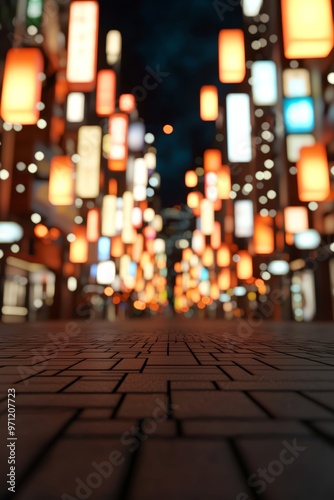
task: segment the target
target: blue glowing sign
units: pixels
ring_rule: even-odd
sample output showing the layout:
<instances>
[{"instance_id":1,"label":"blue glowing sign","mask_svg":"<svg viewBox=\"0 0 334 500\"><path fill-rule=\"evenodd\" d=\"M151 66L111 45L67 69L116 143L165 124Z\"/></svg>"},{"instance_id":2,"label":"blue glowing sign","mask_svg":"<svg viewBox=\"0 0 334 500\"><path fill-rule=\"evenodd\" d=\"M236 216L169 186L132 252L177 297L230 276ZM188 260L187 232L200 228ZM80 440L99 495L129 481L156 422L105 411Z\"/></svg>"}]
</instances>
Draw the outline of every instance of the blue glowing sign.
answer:
<instances>
[{"instance_id":1,"label":"blue glowing sign","mask_svg":"<svg viewBox=\"0 0 334 500\"><path fill-rule=\"evenodd\" d=\"M302 97L300 98L285 98L283 101L283 110L285 127L288 134L294 134L309 133L313 131L315 126L314 105L312 97Z\"/></svg>"},{"instance_id":2,"label":"blue glowing sign","mask_svg":"<svg viewBox=\"0 0 334 500\"><path fill-rule=\"evenodd\" d=\"M98 259L99 261L103 261L110 260L110 238L106 237L100 237L98 241Z\"/></svg>"}]
</instances>

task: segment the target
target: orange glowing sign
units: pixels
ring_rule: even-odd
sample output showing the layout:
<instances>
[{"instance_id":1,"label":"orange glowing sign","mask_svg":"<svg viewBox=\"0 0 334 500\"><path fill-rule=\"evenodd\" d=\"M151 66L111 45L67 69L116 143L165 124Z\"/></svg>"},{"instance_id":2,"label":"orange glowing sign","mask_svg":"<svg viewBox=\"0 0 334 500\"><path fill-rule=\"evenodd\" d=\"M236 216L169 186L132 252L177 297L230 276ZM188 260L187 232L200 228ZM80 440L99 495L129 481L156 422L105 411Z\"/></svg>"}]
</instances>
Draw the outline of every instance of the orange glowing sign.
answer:
<instances>
[{"instance_id":1,"label":"orange glowing sign","mask_svg":"<svg viewBox=\"0 0 334 500\"><path fill-rule=\"evenodd\" d=\"M209 149L204 151L203 160L204 168L205 172L217 172L221 169L222 163L222 154L220 150L216 149Z\"/></svg>"},{"instance_id":2,"label":"orange glowing sign","mask_svg":"<svg viewBox=\"0 0 334 500\"><path fill-rule=\"evenodd\" d=\"M222 267L226 267L230 265L231 256L230 254L230 250L227 244L223 242L217 252L216 260L217 262L217 266Z\"/></svg>"},{"instance_id":3,"label":"orange glowing sign","mask_svg":"<svg viewBox=\"0 0 334 500\"><path fill-rule=\"evenodd\" d=\"M198 177L195 171L187 171L185 175L185 185L190 188L196 187L198 182Z\"/></svg>"},{"instance_id":4,"label":"orange glowing sign","mask_svg":"<svg viewBox=\"0 0 334 500\"><path fill-rule=\"evenodd\" d=\"M136 108L136 103L135 96L132 94L121 94L119 100L119 108L121 112L128 113L132 113Z\"/></svg>"},{"instance_id":5,"label":"orange glowing sign","mask_svg":"<svg viewBox=\"0 0 334 500\"><path fill-rule=\"evenodd\" d=\"M253 238L254 248L255 253L260 254L270 254L274 252L275 247L275 243L273 225L273 219L270 217L263 217L259 214L255 215L254 228L254 234Z\"/></svg>"},{"instance_id":6,"label":"orange glowing sign","mask_svg":"<svg viewBox=\"0 0 334 500\"><path fill-rule=\"evenodd\" d=\"M201 86L200 95L200 116L203 121L215 121L218 117L218 90L216 86L212 85Z\"/></svg>"},{"instance_id":7,"label":"orange glowing sign","mask_svg":"<svg viewBox=\"0 0 334 500\"><path fill-rule=\"evenodd\" d=\"M244 34L241 29L224 29L219 32L218 46L219 60L219 80L223 83L241 83L244 79L246 74L245 53L245 47Z\"/></svg>"},{"instance_id":8,"label":"orange glowing sign","mask_svg":"<svg viewBox=\"0 0 334 500\"><path fill-rule=\"evenodd\" d=\"M322 58L327 56L333 48L333 19L332 4L331 0L293 0L282 0L281 4L282 8L282 20L285 57L289 59L318 58Z\"/></svg>"},{"instance_id":9,"label":"orange glowing sign","mask_svg":"<svg viewBox=\"0 0 334 500\"><path fill-rule=\"evenodd\" d=\"M69 258L70 262L75 263L83 263L87 262L88 258L88 243L86 237L86 230L85 226L77 226L74 233L76 237L75 241L71 242L70 245Z\"/></svg>"},{"instance_id":10,"label":"orange glowing sign","mask_svg":"<svg viewBox=\"0 0 334 500\"><path fill-rule=\"evenodd\" d=\"M215 221L214 224L214 230L212 234L211 235L211 247L216 250L220 248L221 242L221 225L219 222Z\"/></svg>"},{"instance_id":11,"label":"orange glowing sign","mask_svg":"<svg viewBox=\"0 0 334 500\"><path fill-rule=\"evenodd\" d=\"M98 41L99 5L97 1L74 1L70 3L69 20L68 47L67 69L66 76L70 86L71 90L75 90L87 92L94 90L96 79L97 53Z\"/></svg>"},{"instance_id":12,"label":"orange glowing sign","mask_svg":"<svg viewBox=\"0 0 334 500\"><path fill-rule=\"evenodd\" d=\"M116 91L116 73L112 70L100 70L97 75L96 105L96 115L105 117L111 115L115 111Z\"/></svg>"},{"instance_id":13,"label":"orange glowing sign","mask_svg":"<svg viewBox=\"0 0 334 500\"><path fill-rule=\"evenodd\" d=\"M87 241L90 242L97 242L100 236L100 217L99 210L96 208L92 208L94 209L89 210L87 214Z\"/></svg>"},{"instance_id":14,"label":"orange glowing sign","mask_svg":"<svg viewBox=\"0 0 334 500\"><path fill-rule=\"evenodd\" d=\"M252 258L248 251L239 251L238 255L239 259L236 266L237 276L240 280L246 280L252 277L253 273L253 265Z\"/></svg>"},{"instance_id":15,"label":"orange glowing sign","mask_svg":"<svg viewBox=\"0 0 334 500\"><path fill-rule=\"evenodd\" d=\"M218 286L221 291L226 290L230 287L231 281L231 274L229 269L223 269L219 272L218 279Z\"/></svg>"},{"instance_id":16,"label":"orange glowing sign","mask_svg":"<svg viewBox=\"0 0 334 500\"><path fill-rule=\"evenodd\" d=\"M325 145L319 143L314 144L314 145L301 148L300 153L300 158L297 164L297 172L298 196L301 201L322 201L329 197L330 191L329 169L328 166L327 154Z\"/></svg>"},{"instance_id":17,"label":"orange glowing sign","mask_svg":"<svg viewBox=\"0 0 334 500\"><path fill-rule=\"evenodd\" d=\"M227 165L222 165L217 173L217 180L218 198L221 200L230 198L231 186L231 176L230 167Z\"/></svg>"},{"instance_id":18,"label":"orange glowing sign","mask_svg":"<svg viewBox=\"0 0 334 500\"><path fill-rule=\"evenodd\" d=\"M73 164L69 156L57 156L52 158L50 166L49 189L48 197L51 204L55 205L64 206L72 205L74 201L74 171Z\"/></svg>"},{"instance_id":19,"label":"orange glowing sign","mask_svg":"<svg viewBox=\"0 0 334 500\"><path fill-rule=\"evenodd\" d=\"M42 86L42 81L38 75L43 72L44 63L42 54L40 50L36 48L11 48L7 53L4 69L4 73L1 102L1 116L3 120L13 123L19 123L23 125L30 124L36 124L39 118L39 112L35 105L41 100Z\"/></svg>"}]
</instances>

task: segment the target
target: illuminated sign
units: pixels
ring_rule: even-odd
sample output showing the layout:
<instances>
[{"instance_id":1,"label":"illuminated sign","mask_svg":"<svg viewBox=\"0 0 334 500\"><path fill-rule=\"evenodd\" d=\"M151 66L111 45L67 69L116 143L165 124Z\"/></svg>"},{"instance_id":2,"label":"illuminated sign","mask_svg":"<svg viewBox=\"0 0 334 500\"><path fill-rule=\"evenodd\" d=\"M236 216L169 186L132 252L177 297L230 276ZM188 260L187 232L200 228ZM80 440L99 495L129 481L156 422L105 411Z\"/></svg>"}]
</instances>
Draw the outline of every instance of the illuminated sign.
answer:
<instances>
[{"instance_id":1,"label":"illuminated sign","mask_svg":"<svg viewBox=\"0 0 334 500\"><path fill-rule=\"evenodd\" d=\"M98 27L99 17L99 7L98 2L92 1L74 1L70 3L68 43L68 53L66 77L72 89L80 91L89 92L95 89L97 57Z\"/></svg>"},{"instance_id":2,"label":"illuminated sign","mask_svg":"<svg viewBox=\"0 0 334 500\"><path fill-rule=\"evenodd\" d=\"M72 205L74 200L74 169L72 161L69 156L57 156L52 158L50 166L49 189L48 197L51 204L61 206L65 206Z\"/></svg>"},{"instance_id":3,"label":"illuminated sign","mask_svg":"<svg viewBox=\"0 0 334 500\"><path fill-rule=\"evenodd\" d=\"M281 0L282 22L285 57L289 59L318 58L326 57L333 48L333 19L332 4L331 0L292 0Z\"/></svg>"},{"instance_id":4,"label":"illuminated sign","mask_svg":"<svg viewBox=\"0 0 334 500\"><path fill-rule=\"evenodd\" d=\"M244 32L240 29L224 29L219 32L218 46L219 64L219 80L223 83L239 83L243 81L246 75L245 52Z\"/></svg>"},{"instance_id":5,"label":"illuminated sign","mask_svg":"<svg viewBox=\"0 0 334 500\"><path fill-rule=\"evenodd\" d=\"M276 64L272 61L257 61L252 64L251 70L252 82L252 93L253 101L256 106L267 106L276 105L278 96L277 91L277 75Z\"/></svg>"},{"instance_id":6,"label":"illuminated sign","mask_svg":"<svg viewBox=\"0 0 334 500\"><path fill-rule=\"evenodd\" d=\"M11 48L7 53L5 62L1 101L1 116L4 120L12 123L27 124L36 124L39 118L40 113L35 105L41 100L42 88L42 81L38 75L43 72L44 63L42 54L40 50L36 48Z\"/></svg>"},{"instance_id":7,"label":"illuminated sign","mask_svg":"<svg viewBox=\"0 0 334 500\"><path fill-rule=\"evenodd\" d=\"M315 126L314 106L312 97L304 97L300 98L283 98L283 111L285 127L288 134L296 133L297 134L309 133L313 131Z\"/></svg>"},{"instance_id":8,"label":"illuminated sign","mask_svg":"<svg viewBox=\"0 0 334 500\"><path fill-rule=\"evenodd\" d=\"M23 231L22 227L18 224L14 222L8 221L4 222L0 222L0 243L13 243L20 240L23 236Z\"/></svg>"},{"instance_id":9,"label":"illuminated sign","mask_svg":"<svg viewBox=\"0 0 334 500\"><path fill-rule=\"evenodd\" d=\"M254 228L253 203L251 200L237 200L234 205L234 213L235 235L236 237L245 238L252 237Z\"/></svg>"},{"instance_id":10,"label":"illuminated sign","mask_svg":"<svg viewBox=\"0 0 334 500\"><path fill-rule=\"evenodd\" d=\"M113 171L124 171L126 168L126 163L128 155L127 137L128 133L128 115L121 113L115 113L110 117L109 122L109 137L110 143L108 161L108 168Z\"/></svg>"},{"instance_id":11,"label":"illuminated sign","mask_svg":"<svg viewBox=\"0 0 334 500\"><path fill-rule=\"evenodd\" d=\"M248 94L228 94L226 98L226 112L228 160L231 162L250 162L252 158L251 129L250 110L250 98Z\"/></svg>"},{"instance_id":12,"label":"illuminated sign","mask_svg":"<svg viewBox=\"0 0 334 500\"><path fill-rule=\"evenodd\" d=\"M101 149L102 131L99 126L84 126L79 128L78 139L78 144L77 151L80 158L76 168L76 195L82 198L95 198L99 195L100 189L100 167Z\"/></svg>"}]
</instances>

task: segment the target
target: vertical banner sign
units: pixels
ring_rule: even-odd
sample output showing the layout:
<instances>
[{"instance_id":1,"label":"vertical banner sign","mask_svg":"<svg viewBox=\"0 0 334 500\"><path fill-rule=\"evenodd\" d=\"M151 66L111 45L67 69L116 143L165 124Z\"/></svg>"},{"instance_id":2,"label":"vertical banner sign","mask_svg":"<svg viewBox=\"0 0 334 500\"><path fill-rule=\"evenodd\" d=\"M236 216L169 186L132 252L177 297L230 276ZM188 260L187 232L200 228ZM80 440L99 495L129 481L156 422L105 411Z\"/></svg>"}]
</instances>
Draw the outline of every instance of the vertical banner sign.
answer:
<instances>
[{"instance_id":1,"label":"vertical banner sign","mask_svg":"<svg viewBox=\"0 0 334 500\"><path fill-rule=\"evenodd\" d=\"M250 162L252 158L251 127L250 106L250 98L248 94L241 93L239 94L228 94L226 98L226 112L227 134L227 138L228 160L231 162Z\"/></svg>"},{"instance_id":2,"label":"vertical banner sign","mask_svg":"<svg viewBox=\"0 0 334 500\"><path fill-rule=\"evenodd\" d=\"M99 126L84 126L79 128L78 137L78 145L77 149L80 159L77 165L76 174L76 195L82 198L95 198L99 195L100 189L100 165L101 151L102 131Z\"/></svg>"},{"instance_id":3,"label":"vertical banner sign","mask_svg":"<svg viewBox=\"0 0 334 500\"><path fill-rule=\"evenodd\" d=\"M40 50L36 48L11 48L7 53L5 62L1 101L1 116L3 120L13 123L18 123L23 125L36 124L39 118L39 112L36 106L41 99L42 89L42 82L38 75L43 71L44 63L42 54Z\"/></svg>"},{"instance_id":4,"label":"vertical banner sign","mask_svg":"<svg viewBox=\"0 0 334 500\"><path fill-rule=\"evenodd\" d=\"M125 171L127 162L128 152L127 138L128 130L128 115L120 113L115 113L110 117L109 122L109 128L110 146L108 162L108 168L113 171Z\"/></svg>"},{"instance_id":5,"label":"vertical banner sign","mask_svg":"<svg viewBox=\"0 0 334 500\"><path fill-rule=\"evenodd\" d=\"M73 1L70 5L68 41L68 54L66 78L70 85L71 90L87 92L93 91L95 87L96 77L98 37L99 7L98 2L94 1Z\"/></svg>"},{"instance_id":6,"label":"vertical banner sign","mask_svg":"<svg viewBox=\"0 0 334 500\"><path fill-rule=\"evenodd\" d=\"M72 205L74 201L74 170L72 161L69 156L57 156L52 158L50 166L49 189L49 200L52 205L65 206Z\"/></svg>"}]
</instances>

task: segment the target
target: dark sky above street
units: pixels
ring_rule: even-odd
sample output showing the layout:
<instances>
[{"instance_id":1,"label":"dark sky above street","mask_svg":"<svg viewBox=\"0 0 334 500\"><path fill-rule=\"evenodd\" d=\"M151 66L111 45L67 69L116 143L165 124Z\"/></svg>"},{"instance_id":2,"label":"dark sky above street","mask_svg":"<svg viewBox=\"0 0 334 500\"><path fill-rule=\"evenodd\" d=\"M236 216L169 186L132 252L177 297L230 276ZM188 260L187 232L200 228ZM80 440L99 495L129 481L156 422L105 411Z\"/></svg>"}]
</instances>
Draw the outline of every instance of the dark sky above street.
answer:
<instances>
[{"instance_id":1,"label":"dark sky above street","mask_svg":"<svg viewBox=\"0 0 334 500\"><path fill-rule=\"evenodd\" d=\"M143 85L147 65L154 70L158 69L167 74L155 89L148 91L146 98L138 102L139 115L145 120L147 131L154 133L158 152L157 169L162 178L162 200L164 207L185 202L187 190L184 186L184 172L195 166L195 158L202 155L204 150L213 144L215 133L214 123L201 121L199 115L199 93L201 85L216 84L219 89L220 100L232 88L218 82L218 60L217 37L220 29L240 27L242 18L240 6L229 9L221 20L211 0L170 0L166 3L155 0L143 0L139 2L132 0L100 0L101 10L101 35L112 29L118 29L123 34L123 47L121 77L121 92L130 92L134 87ZM165 135L161 129L167 122L174 126L174 132L170 135Z\"/></svg>"}]
</instances>

